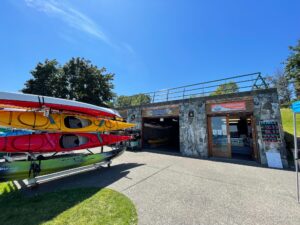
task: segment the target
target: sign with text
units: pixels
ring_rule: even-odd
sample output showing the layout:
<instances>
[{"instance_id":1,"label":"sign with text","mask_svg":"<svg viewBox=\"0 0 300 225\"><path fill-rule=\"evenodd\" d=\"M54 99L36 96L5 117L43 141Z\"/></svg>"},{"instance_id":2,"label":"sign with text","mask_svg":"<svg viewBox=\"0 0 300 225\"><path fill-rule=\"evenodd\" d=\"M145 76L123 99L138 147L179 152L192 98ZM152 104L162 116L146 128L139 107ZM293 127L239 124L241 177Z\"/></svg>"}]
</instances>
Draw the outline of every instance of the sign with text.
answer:
<instances>
[{"instance_id":1,"label":"sign with text","mask_svg":"<svg viewBox=\"0 0 300 225\"><path fill-rule=\"evenodd\" d=\"M170 106L166 107L161 107L147 108L142 111L142 116L145 117L155 117L174 116L178 116L179 114L179 107L177 106Z\"/></svg>"},{"instance_id":2,"label":"sign with text","mask_svg":"<svg viewBox=\"0 0 300 225\"><path fill-rule=\"evenodd\" d=\"M281 142L280 130L279 129L278 122L273 120L263 120L265 121L260 121L260 125L262 134L262 138L264 142Z\"/></svg>"},{"instance_id":3,"label":"sign with text","mask_svg":"<svg viewBox=\"0 0 300 225\"><path fill-rule=\"evenodd\" d=\"M222 112L239 111L245 111L246 109L246 103L245 101L242 101L238 102L234 102L224 103L220 103L212 104L211 107L211 111L214 112Z\"/></svg>"}]
</instances>

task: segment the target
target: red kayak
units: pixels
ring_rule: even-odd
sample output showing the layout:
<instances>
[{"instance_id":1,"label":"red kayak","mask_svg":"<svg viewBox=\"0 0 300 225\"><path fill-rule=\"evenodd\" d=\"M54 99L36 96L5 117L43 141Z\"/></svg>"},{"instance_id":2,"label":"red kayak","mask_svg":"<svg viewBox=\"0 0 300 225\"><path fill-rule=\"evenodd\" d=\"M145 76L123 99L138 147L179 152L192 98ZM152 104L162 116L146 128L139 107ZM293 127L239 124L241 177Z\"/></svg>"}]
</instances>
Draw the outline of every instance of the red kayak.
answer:
<instances>
[{"instance_id":1,"label":"red kayak","mask_svg":"<svg viewBox=\"0 0 300 225\"><path fill-rule=\"evenodd\" d=\"M113 144L115 143L129 140L132 137L128 136L123 136L106 134L88 133L43 133L41 134L35 134L16 136L12 136L0 137L0 152L14 153L19 152L37 153L56 152L64 152L84 149L96 147Z\"/></svg>"},{"instance_id":2,"label":"red kayak","mask_svg":"<svg viewBox=\"0 0 300 225\"><path fill-rule=\"evenodd\" d=\"M2 108L9 107L17 107L33 109L48 108L63 111L74 112L98 117L99 116L111 117L112 118L117 117L121 117L118 112L112 109L107 108L85 103L76 101L44 96L35 95L31 94L15 93L4 92L0 92L0 104Z\"/></svg>"}]
</instances>

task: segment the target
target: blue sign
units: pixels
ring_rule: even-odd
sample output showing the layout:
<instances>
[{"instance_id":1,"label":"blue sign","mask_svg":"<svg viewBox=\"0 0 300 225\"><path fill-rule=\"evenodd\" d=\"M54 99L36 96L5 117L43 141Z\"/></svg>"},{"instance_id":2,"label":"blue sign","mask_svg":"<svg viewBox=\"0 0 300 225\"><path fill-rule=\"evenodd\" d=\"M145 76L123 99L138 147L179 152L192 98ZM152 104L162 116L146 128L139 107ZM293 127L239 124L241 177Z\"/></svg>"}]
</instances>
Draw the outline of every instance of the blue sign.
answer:
<instances>
[{"instance_id":1,"label":"blue sign","mask_svg":"<svg viewBox=\"0 0 300 225\"><path fill-rule=\"evenodd\" d=\"M296 101L298 102L294 102L291 107L294 113L300 113L300 101Z\"/></svg>"}]
</instances>

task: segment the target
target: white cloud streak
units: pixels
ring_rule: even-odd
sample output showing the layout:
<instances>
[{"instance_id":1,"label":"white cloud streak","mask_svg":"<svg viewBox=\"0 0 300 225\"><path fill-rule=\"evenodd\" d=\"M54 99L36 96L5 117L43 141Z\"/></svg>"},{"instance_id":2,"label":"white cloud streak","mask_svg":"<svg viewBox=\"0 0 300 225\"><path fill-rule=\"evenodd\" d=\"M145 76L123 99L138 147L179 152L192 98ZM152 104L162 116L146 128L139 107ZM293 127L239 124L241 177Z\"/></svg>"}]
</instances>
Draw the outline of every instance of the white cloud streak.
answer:
<instances>
[{"instance_id":1,"label":"white cloud streak","mask_svg":"<svg viewBox=\"0 0 300 225\"><path fill-rule=\"evenodd\" d=\"M107 36L94 21L87 16L77 10L71 6L64 4L60 1L52 0L25 0L27 6L34 8L45 13L49 15L55 16L63 21L71 27L80 31L88 34L112 46L114 46L111 41Z\"/></svg>"}]
</instances>

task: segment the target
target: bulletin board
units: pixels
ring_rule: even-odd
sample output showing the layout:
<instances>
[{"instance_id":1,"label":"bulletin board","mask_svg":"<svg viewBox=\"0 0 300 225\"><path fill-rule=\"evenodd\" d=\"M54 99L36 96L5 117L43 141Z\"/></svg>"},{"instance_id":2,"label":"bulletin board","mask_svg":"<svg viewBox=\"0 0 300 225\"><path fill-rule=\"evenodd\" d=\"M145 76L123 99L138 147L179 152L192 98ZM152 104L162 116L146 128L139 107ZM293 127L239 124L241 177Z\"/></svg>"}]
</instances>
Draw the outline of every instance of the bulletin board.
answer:
<instances>
[{"instance_id":1,"label":"bulletin board","mask_svg":"<svg viewBox=\"0 0 300 225\"><path fill-rule=\"evenodd\" d=\"M264 142L277 142L275 143L281 142L281 137L278 122L274 120L263 120L265 121L260 121L260 125L262 134L262 138Z\"/></svg>"}]
</instances>

